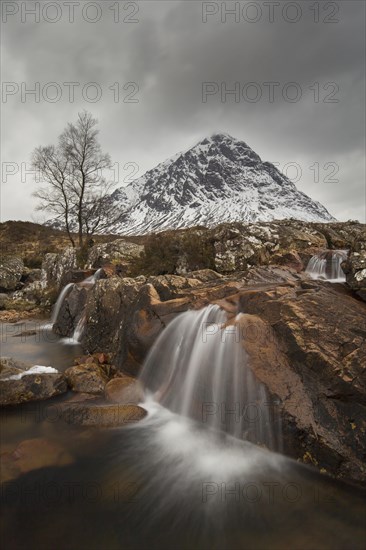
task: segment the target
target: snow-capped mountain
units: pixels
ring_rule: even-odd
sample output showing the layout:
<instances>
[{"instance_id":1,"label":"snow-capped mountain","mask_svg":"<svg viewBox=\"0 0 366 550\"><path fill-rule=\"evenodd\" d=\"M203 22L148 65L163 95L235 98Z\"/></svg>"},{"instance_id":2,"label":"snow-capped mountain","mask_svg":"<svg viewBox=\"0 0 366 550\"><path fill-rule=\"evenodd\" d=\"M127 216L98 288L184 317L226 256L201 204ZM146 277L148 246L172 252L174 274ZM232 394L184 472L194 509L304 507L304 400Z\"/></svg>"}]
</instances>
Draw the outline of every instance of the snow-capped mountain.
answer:
<instances>
[{"instance_id":1,"label":"snow-capped mountain","mask_svg":"<svg viewBox=\"0 0 366 550\"><path fill-rule=\"evenodd\" d=\"M134 235L171 229L184 228L196 225L213 226L223 222L240 221L244 222L267 221L278 219L293 218L306 221L330 221L335 220L322 205L298 190L295 185L269 162L264 162L247 144L228 135L219 133L204 139L188 151L181 153L162 163L125 187L117 189L110 197L121 207L121 218L112 231L128 235Z\"/></svg>"}]
</instances>

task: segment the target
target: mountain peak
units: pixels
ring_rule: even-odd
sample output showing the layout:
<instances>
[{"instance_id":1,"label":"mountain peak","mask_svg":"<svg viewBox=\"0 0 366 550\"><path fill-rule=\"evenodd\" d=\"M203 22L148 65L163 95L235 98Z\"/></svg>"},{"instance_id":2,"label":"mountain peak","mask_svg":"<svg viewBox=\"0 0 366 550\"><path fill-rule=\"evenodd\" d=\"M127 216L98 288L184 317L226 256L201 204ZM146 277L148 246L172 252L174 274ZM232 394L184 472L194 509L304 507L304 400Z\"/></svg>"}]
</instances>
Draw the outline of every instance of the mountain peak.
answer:
<instances>
[{"instance_id":1,"label":"mountain peak","mask_svg":"<svg viewBox=\"0 0 366 550\"><path fill-rule=\"evenodd\" d=\"M210 139L214 141L222 141L228 139L232 141L236 141L236 139L234 138L229 134L225 132L213 132L215 133L211 134Z\"/></svg>"},{"instance_id":2,"label":"mountain peak","mask_svg":"<svg viewBox=\"0 0 366 550\"><path fill-rule=\"evenodd\" d=\"M243 141L239 140L224 132L215 132L210 137L206 137L190 149L163 162L127 186L114 192L111 198L121 204L121 221L114 230L123 234L140 234L197 225L213 226L223 222L239 221L243 222L268 221L275 219L293 218L306 221L330 221L334 219L323 206L297 190L296 186L269 162L262 162L261 158Z\"/></svg>"}]
</instances>

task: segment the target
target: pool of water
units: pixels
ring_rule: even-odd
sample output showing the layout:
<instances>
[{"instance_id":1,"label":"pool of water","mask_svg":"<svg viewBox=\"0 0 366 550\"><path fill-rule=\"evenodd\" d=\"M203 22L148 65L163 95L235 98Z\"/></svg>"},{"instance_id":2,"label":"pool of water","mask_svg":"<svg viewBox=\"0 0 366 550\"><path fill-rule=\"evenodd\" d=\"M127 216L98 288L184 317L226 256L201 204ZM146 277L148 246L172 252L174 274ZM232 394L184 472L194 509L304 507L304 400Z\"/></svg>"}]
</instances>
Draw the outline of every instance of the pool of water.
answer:
<instances>
[{"instance_id":1,"label":"pool of water","mask_svg":"<svg viewBox=\"0 0 366 550\"><path fill-rule=\"evenodd\" d=\"M13 357L20 361L33 365L51 366L62 372L74 364L74 359L82 354L82 350L80 345L68 345L66 340L61 338L50 330L50 326L43 320L36 320L32 319L15 323L1 323L0 327L1 333L1 356L6 357Z\"/></svg>"}]
</instances>

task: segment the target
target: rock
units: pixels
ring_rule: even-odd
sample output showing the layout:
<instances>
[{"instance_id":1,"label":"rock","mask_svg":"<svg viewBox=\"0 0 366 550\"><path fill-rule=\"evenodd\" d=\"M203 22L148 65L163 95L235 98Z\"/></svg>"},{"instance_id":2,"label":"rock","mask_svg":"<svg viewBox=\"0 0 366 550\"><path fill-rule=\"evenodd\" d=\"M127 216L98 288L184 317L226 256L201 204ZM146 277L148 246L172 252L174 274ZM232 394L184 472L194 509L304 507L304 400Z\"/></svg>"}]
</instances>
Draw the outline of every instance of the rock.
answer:
<instances>
[{"instance_id":1,"label":"rock","mask_svg":"<svg viewBox=\"0 0 366 550\"><path fill-rule=\"evenodd\" d=\"M4 293L0 293L0 310L2 310L6 309L7 304L9 300L9 295Z\"/></svg>"},{"instance_id":2,"label":"rock","mask_svg":"<svg viewBox=\"0 0 366 550\"><path fill-rule=\"evenodd\" d=\"M243 277L243 279L247 285L260 285L272 283L283 284L295 284L300 278L294 271L290 271L284 268L278 267L274 267L270 266L268 267L256 266L249 269Z\"/></svg>"},{"instance_id":3,"label":"rock","mask_svg":"<svg viewBox=\"0 0 366 550\"><path fill-rule=\"evenodd\" d=\"M103 393L105 386L108 381L108 377L103 369L98 365L92 362L90 363L83 364L68 368L65 372L66 379L71 389L76 392L95 394Z\"/></svg>"},{"instance_id":4,"label":"rock","mask_svg":"<svg viewBox=\"0 0 366 550\"><path fill-rule=\"evenodd\" d=\"M138 380L128 376L124 376L110 380L105 388L105 396L107 400L114 403L129 404L138 404L144 400L144 393L142 385Z\"/></svg>"},{"instance_id":5,"label":"rock","mask_svg":"<svg viewBox=\"0 0 366 550\"><path fill-rule=\"evenodd\" d=\"M92 355L86 355L79 357L77 357L74 361L75 365L81 365L87 363L96 363L101 365L106 364L111 364L111 354L109 353L99 352L101 353L96 353Z\"/></svg>"},{"instance_id":6,"label":"rock","mask_svg":"<svg viewBox=\"0 0 366 550\"><path fill-rule=\"evenodd\" d=\"M30 283L25 284L23 288L13 293L13 300L24 300L29 302L33 302L38 304L41 302L43 294L45 289L45 285L44 281L40 280L35 281Z\"/></svg>"},{"instance_id":7,"label":"rock","mask_svg":"<svg viewBox=\"0 0 366 550\"><path fill-rule=\"evenodd\" d=\"M27 369L31 367L31 366L25 363L20 361L16 361L16 360L10 357L0 357L0 376L3 378L16 374L22 373Z\"/></svg>"},{"instance_id":8,"label":"rock","mask_svg":"<svg viewBox=\"0 0 366 550\"><path fill-rule=\"evenodd\" d=\"M65 298L61 306L56 320L53 327L54 332L64 337L71 337L83 313L87 298L87 294L88 290L86 288L75 285L74 286Z\"/></svg>"},{"instance_id":9,"label":"rock","mask_svg":"<svg viewBox=\"0 0 366 550\"><path fill-rule=\"evenodd\" d=\"M76 270L77 264L76 253L76 249L69 247L60 254L56 254L52 253L46 254L42 265L42 269L48 287L49 286L54 286L60 289L67 283L64 281L65 275L71 271Z\"/></svg>"},{"instance_id":10,"label":"rock","mask_svg":"<svg viewBox=\"0 0 366 550\"><path fill-rule=\"evenodd\" d=\"M43 269L33 269L25 268L23 272L22 279L22 283L23 281L26 285L27 284L33 283L37 281L41 281L43 275L42 270Z\"/></svg>"},{"instance_id":11,"label":"rock","mask_svg":"<svg viewBox=\"0 0 366 550\"><path fill-rule=\"evenodd\" d=\"M135 244L124 239L118 239L109 243L99 244L92 247L89 253L88 260L88 265L92 268L98 268L102 267L106 264L118 264L120 267L120 274L124 276L129 275L134 262L139 258L144 249L142 245Z\"/></svg>"},{"instance_id":12,"label":"rock","mask_svg":"<svg viewBox=\"0 0 366 550\"><path fill-rule=\"evenodd\" d=\"M73 404L63 408L62 416L63 420L69 424L98 427L117 427L136 422L144 418L147 414L146 410L141 407L132 404L126 405L87 405Z\"/></svg>"},{"instance_id":13,"label":"rock","mask_svg":"<svg viewBox=\"0 0 366 550\"><path fill-rule=\"evenodd\" d=\"M304 270L304 265L299 255L295 249L291 251L286 253L282 255L278 254L274 255L271 259L271 263L280 265L292 269L298 273Z\"/></svg>"},{"instance_id":14,"label":"rock","mask_svg":"<svg viewBox=\"0 0 366 550\"><path fill-rule=\"evenodd\" d=\"M0 364L0 406L14 405L30 401L36 401L48 399L67 391L67 385L64 375L49 367L31 367L7 358L2 358Z\"/></svg>"},{"instance_id":15,"label":"rock","mask_svg":"<svg viewBox=\"0 0 366 550\"><path fill-rule=\"evenodd\" d=\"M346 274L346 280L347 284L362 300L366 301L366 245L364 250L359 253L355 253L351 254L349 258L344 262L343 262L341 267Z\"/></svg>"},{"instance_id":16,"label":"rock","mask_svg":"<svg viewBox=\"0 0 366 550\"><path fill-rule=\"evenodd\" d=\"M87 278L92 276L94 274L94 270L90 270L72 269L73 270L65 271L61 279L63 287L67 284L72 283L76 284L83 283Z\"/></svg>"},{"instance_id":17,"label":"rock","mask_svg":"<svg viewBox=\"0 0 366 550\"><path fill-rule=\"evenodd\" d=\"M88 294L86 306L86 314L88 321L87 326L82 341L84 349L89 353L100 352L107 350L118 356L125 353L125 334L127 319L130 320L134 308L133 304L137 298L140 289L143 285L143 282L128 278L111 278L99 281ZM120 366L120 361L118 360L116 365Z\"/></svg>"},{"instance_id":18,"label":"rock","mask_svg":"<svg viewBox=\"0 0 366 550\"><path fill-rule=\"evenodd\" d=\"M366 356L366 306L341 285L335 285L325 282L316 282L316 287L304 288L301 293L296 285L269 286L240 291L240 310L254 320L259 328L249 350L255 374L267 385L270 392L281 399L283 408L283 428L286 435L285 450L291 457L300 458L308 451L315 457L319 465L335 475L346 479L361 480L366 478L361 459L366 450L364 434L365 430L366 384L365 374Z\"/></svg>"},{"instance_id":19,"label":"rock","mask_svg":"<svg viewBox=\"0 0 366 550\"><path fill-rule=\"evenodd\" d=\"M162 300L152 283L144 284L145 279L113 278L100 281L88 294L86 306L86 316L88 321L82 342L84 349L89 353L101 352L107 349L113 354L113 362L119 368L134 375L136 375L146 354L160 331L178 314L189 309L202 307L212 301L220 299L236 291L240 283L217 280L208 288L203 288L203 284L196 280L173 276L161 276L148 279L154 281L165 299L170 295L176 295L181 296L166 300ZM170 291L168 284L173 284Z\"/></svg>"},{"instance_id":20,"label":"rock","mask_svg":"<svg viewBox=\"0 0 366 550\"><path fill-rule=\"evenodd\" d=\"M24 268L24 264L21 258L14 256L12 257L2 257L0 264L0 290L10 291L12 290L16 290L21 280Z\"/></svg>"},{"instance_id":21,"label":"rock","mask_svg":"<svg viewBox=\"0 0 366 550\"><path fill-rule=\"evenodd\" d=\"M162 301L165 301L183 296L185 293L184 291L189 288L193 288L201 286L201 281L194 279L179 276L175 275L163 275L159 276L148 277L147 284L152 284L157 291L159 296Z\"/></svg>"},{"instance_id":22,"label":"rock","mask_svg":"<svg viewBox=\"0 0 366 550\"><path fill-rule=\"evenodd\" d=\"M205 283L220 280L223 276L221 274L211 269L203 269L191 272L187 275L191 278L202 282Z\"/></svg>"},{"instance_id":23,"label":"rock","mask_svg":"<svg viewBox=\"0 0 366 550\"><path fill-rule=\"evenodd\" d=\"M311 248L317 248L326 247L326 238L309 224L293 220L262 223L244 224L237 223L229 224L223 224L211 231L211 239L214 240L215 256L214 260L217 271L221 273L227 273L245 270L252 265L266 265L276 263L283 258L281 265L288 263L296 264L296 270L300 270L301 262L300 257L294 257L295 253Z\"/></svg>"},{"instance_id":24,"label":"rock","mask_svg":"<svg viewBox=\"0 0 366 550\"><path fill-rule=\"evenodd\" d=\"M36 438L23 441L11 452L1 453L0 459L1 461L1 482L4 483L17 478L22 474L42 468L49 467L60 467L68 465L73 462L73 458L60 444L50 440L41 438Z\"/></svg>"}]
</instances>

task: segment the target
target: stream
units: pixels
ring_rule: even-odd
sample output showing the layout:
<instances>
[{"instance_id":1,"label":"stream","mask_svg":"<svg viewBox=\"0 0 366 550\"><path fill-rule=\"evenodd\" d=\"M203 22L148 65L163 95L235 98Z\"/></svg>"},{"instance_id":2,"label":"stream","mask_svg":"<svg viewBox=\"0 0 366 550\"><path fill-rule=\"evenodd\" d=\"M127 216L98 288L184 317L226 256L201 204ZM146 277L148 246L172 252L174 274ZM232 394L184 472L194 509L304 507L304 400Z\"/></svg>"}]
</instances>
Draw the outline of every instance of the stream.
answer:
<instances>
[{"instance_id":1,"label":"stream","mask_svg":"<svg viewBox=\"0 0 366 550\"><path fill-rule=\"evenodd\" d=\"M157 404L152 393L143 405L148 411L147 417L138 423L120 428L100 430L65 424L57 415L49 413L50 407L55 411L65 396L39 403L31 403L1 410L1 444L3 450L24 439L43 437L61 444L73 458L65 466L42 468L25 473L15 480L2 485L1 497L2 505L1 539L8 550L24 548L37 550L54 548L99 550L186 549L320 550L324 549L355 550L365 548L365 520L364 494L362 490L331 478L280 454L221 431L217 425L205 424L180 414L184 403L172 407L170 403ZM67 345L35 321L28 321L22 325L2 325L3 345L2 354L33 364L50 365L63 371L81 351L79 347ZM148 379L157 353L155 348L146 362L145 375ZM197 344L186 342L185 354L190 349L197 355ZM181 317L188 329L194 325L189 317ZM218 315L214 310L205 315ZM171 378L172 372L163 375Z\"/></svg>"}]
</instances>

